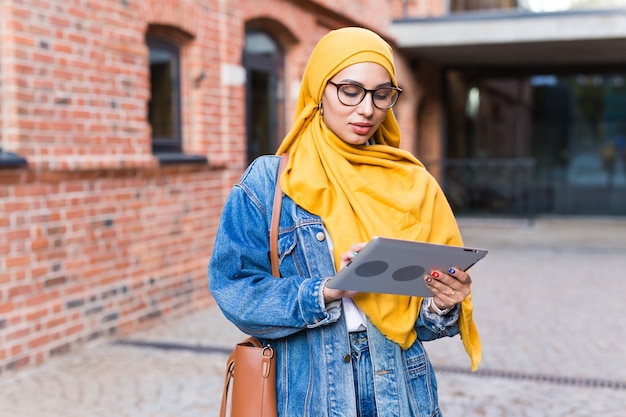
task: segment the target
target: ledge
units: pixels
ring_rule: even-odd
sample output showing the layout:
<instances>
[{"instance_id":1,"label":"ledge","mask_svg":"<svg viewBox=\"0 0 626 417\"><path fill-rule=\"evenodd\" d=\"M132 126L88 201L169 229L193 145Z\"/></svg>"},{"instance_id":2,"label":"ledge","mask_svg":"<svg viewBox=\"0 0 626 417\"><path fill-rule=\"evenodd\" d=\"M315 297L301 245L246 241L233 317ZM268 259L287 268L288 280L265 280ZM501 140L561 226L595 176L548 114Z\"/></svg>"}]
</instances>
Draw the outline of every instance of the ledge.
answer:
<instances>
[{"instance_id":1,"label":"ledge","mask_svg":"<svg viewBox=\"0 0 626 417\"><path fill-rule=\"evenodd\" d=\"M204 156L192 154L174 153L155 153L154 155L158 160L161 165L182 164L208 164L208 159Z\"/></svg>"},{"instance_id":2,"label":"ledge","mask_svg":"<svg viewBox=\"0 0 626 417\"><path fill-rule=\"evenodd\" d=\"M0 169L9 168L29 168L36 171L67 172L81 172L116 171L132 169L139 170L152 170L162 166L195 166L208 165L208 157L196 154L187 154L171 152L129 156L125 155L73 155L56 158L37 156L26 158L10 152L0 150ZM220 169L224 166L211 166L210 169Z\"/></svg>"},{"instance_id":3,"label":"ledge","mask_svg":"<svg viewBox=\"0 0 626 417\"><path fill-rule=\"evenodd\" d=\"M26 159L14 153L2 151L0 148L0 168L17 168L25 167L29 164Z\"/></svg>"}]
</instances>

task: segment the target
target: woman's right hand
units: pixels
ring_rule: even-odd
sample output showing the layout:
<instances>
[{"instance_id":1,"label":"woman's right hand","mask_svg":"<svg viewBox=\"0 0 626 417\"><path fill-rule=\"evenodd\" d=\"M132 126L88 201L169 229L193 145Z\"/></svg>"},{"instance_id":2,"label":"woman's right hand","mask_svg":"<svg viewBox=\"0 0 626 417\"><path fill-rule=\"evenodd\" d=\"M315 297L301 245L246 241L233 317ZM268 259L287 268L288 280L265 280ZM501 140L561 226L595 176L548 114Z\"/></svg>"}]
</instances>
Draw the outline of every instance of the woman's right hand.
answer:
<instances>
[{"instance_id":1,"label":"woman's right hand","mask_svg":"<svg viewBox=\"0 0 626 417\"><path fill-rule=\"evenodd\" d=\"M324 287L323 292L325 304L345 297L352 297L358 293L358 291L352 291L335 289ZM356 255L366 244L366 242L363 242L351 245L349 252L344 252L340 257L340 269L343 269Z\"/></svg>"}]
</instances>

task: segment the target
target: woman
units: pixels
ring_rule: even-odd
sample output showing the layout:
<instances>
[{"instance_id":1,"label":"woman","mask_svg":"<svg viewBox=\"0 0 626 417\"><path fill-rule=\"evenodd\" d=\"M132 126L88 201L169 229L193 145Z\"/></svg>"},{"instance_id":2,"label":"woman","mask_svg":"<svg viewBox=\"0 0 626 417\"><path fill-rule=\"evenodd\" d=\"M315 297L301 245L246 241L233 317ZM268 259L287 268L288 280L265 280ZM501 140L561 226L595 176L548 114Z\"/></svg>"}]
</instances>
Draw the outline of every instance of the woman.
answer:
<instances>
[{"instance_id":1,"label":"woman","mask_svg":"<svg viewBox=\"0 0 626 417\"><path fill-rule=\"evenodd\" d=\"M327 33L316 46L304 72L294 125L276 154L289 153L290 159L278 183L284 193L278 241L281 279L272 277L269 255L269 230L279 157L263 156L252 163L232 190L225 205L209 268L209 286L224 315L243 331L273 345L278 356L277 383L279 416L361 416L440 416L434 373L421 342L460 333L475 370L480 359L480 343L472 318L469 275L462 271L432 271L425 279L435 296L428 300L417 297L350 292L327 288L325 283L375 235L461 246L461 237L449 205L436 181L426 172L422 164L409 153L398 148L400 133L392 108L401 92L396 83L391 47L378 35L363 28L344 28Z\"/></svg>"}]
</instances>

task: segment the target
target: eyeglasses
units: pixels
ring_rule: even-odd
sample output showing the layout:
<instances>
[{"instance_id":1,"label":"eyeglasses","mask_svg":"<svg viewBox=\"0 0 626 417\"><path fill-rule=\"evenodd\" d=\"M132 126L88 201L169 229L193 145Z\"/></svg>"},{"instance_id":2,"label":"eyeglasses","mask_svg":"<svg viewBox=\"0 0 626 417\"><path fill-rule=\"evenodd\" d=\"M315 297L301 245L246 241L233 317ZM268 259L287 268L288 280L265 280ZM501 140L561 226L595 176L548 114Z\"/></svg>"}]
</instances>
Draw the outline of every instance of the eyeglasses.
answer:
<instances>
[{"instance_id":1,"label":"eyeglasses","mask_svg":"<svg viewBox=\"0 0 626 417\"><path fill-rule=\"evenodd\" d=\"M372 90L366 89L359 85L347 83L337 83L330 81L327 82L336 87L338 100L344 105L349 106L356 106L362 102L367 93L371 93L374 106L382 110L390 109L394 106L403 90L398 87L383 87Z\"/></svg>"}]
</instances>

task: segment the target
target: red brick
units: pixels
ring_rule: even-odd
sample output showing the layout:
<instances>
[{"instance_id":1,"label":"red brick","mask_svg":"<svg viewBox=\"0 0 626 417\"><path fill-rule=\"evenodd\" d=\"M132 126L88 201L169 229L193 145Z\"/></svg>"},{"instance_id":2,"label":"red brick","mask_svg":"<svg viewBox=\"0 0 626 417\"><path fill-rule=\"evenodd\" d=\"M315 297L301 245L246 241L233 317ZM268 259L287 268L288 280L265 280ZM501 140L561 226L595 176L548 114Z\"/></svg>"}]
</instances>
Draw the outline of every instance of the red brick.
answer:
<instances>
[{"instance_id":1,"label":"red brick","mask_svg":"<svg viewBox=\"0 0 626 417\"><path fill-rule=\"evenodd\" d=\"M48 315L48 313L46 309L41 309L36 311L26 314L26 319L29 321L34 321L42 318Z\"/></svg>"},{"instance_id":2,"label":"red brick","mask_svg":"<svg viewBox=\"0 0 626 417\"><path fill-rule=\"evenodd\" d=\"M6 238L7 242L14 242L19 240L23 240L28 238L32 235L31 234L30 230L26 228L20 228L22 229L12 230L8 230L6 233Z\"/></svg>"},{"instance_id":3,"label":"red brick","mask_svg":"<svg viewBox=\"0 0 626 417\"><path fill-rule=\"evenodd\" d=\"M46 329L49 329L63 324L67 322L67 317L59 317L52 320L50 320L46 322Z\"/></svg>"},{"instance_id":4,"label":"red brick","mask_svg":"<svg viewBox=\"0 0 626 417\"><path fill-rule=\"evenodd\" d=\"M8 302L4 302L0 303L0 314L5 314L14 310L15 306L15 305L13 302L9 301Z\"/></svg>"},{"instance_id":5,"label":"red brick","mask_svg":"<svg viewBox=\"0 0 626 417\"><path fill-rule=\"evenodd\" d=\"M29 265L31 261L31 255L29 254L25 254L23 255L8 257L7 257L5 261L5 267L10 268Z\"/></svg>"},{"instance_id":6,"label":"red brick","mask_svg":"<svg viewBox=\"0 0 626 417\"><path fill-rule=\"evenodd\" d=\"M6 333L5 340L8 342L16 340L22 340L28 336L29 334L30 336L30 330L28 328L24 328L10 332Z\"/></svg>"},{"instance_id":7,"label":"red brick","mask_svg":"<svg viewBox=\"0 0 626 417\"><path fill-rule=\"evenodd\" d=\"M31 240L31 250L38 250L48 248L49 244L49 240L46 238L37 238Z\"/></svg>"},{"instance_id":8,"label":"red brick","mask_svg":"<svg viewBox=\"0 0 626 417\"><path fill-rule=\"evenodd\" d=\"M31 277L33 278L37 278L43 276L47 273L49 272L49 267L45 266L41 266L41 267L34 266L30 271Z\"/></svg>"},{"instance_id":9,"label":"red brick","mask_svg":"<svg viewBox=\"0 0 626 417\"><path fill-rule=\"evenodd\" d=\"M44 346L49 342L51 338L50 336L46 334L38 337L32 340L31 340L27 343L27 347L30 349L34 349L39 347Z\"/></svg>"}]
</instances>

